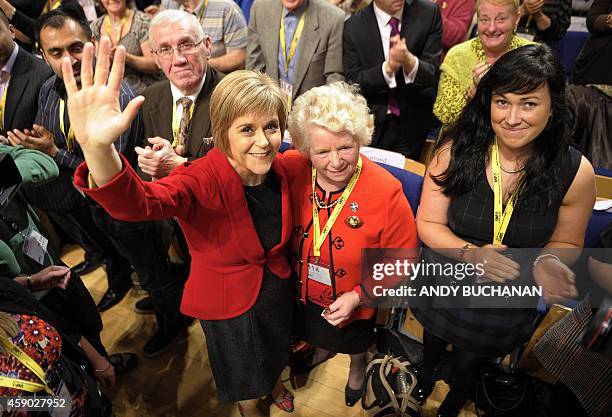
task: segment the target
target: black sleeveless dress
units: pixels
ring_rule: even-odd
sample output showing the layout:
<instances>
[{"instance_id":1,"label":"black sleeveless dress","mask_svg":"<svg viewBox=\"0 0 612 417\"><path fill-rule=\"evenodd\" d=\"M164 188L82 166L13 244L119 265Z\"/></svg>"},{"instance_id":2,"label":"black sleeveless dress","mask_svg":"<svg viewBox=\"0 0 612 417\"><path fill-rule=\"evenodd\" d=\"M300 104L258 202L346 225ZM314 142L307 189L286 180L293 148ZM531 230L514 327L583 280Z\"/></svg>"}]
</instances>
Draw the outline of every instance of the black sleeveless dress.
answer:
<instances>
[{"instance_id":1,"label":"black sleeveless dress","mask_svg":"<svg viewBox=\"0 0 612 417\"><path fill-rule=\"evenodd\" d=\"M485 308L462 309L429 308L412 310L415 316L428 332L461 348L487 356L504 356L530 337L532 330L532 324L536 314L535 309L519 309ZM571 147L568 157L560 163L560 176L552 207L546 211L536 209L533 200L529 199L515 209L509 223L503 243L512 248L539 248L546 245L555 228L559 209L563 199L575 177L581 160L582 153ZM448 214L449 228L459 237L475 245L481 246L492 242L494 193L483 172L472 191L451 199Z\"/></svg>"},{"instance_id":2,"label":"black sleeveless dress","mask_svg":"<svg viewBox=\"0 0 612 417\"><path fill-rule=\"evenodd\" d=\"M288 363L290 339L293 332L293 307L294 297L291 279L280 279L265 266L259 296L253 307L241 315L230 319L220 320L200 320L205 333L209 358L220 402L225 403L257 398L270 394L282 371ZM282 221L281 184L271 172L260 186L244 186L245 197L254 226L264 250L268 250L281 241Z\"/></svg>"}]
</instances>

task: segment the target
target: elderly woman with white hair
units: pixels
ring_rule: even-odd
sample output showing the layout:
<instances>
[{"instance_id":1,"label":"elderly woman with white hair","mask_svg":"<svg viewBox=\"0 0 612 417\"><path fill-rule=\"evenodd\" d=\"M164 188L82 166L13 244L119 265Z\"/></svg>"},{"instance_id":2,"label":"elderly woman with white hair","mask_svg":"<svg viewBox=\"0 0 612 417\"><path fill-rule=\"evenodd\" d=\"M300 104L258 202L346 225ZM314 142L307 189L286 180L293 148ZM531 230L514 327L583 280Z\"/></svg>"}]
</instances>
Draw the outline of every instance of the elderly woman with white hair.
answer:
<instances>
[{"instance_id":1,"label":"elderly woman with white hair","mask_svg":"<svg viewBox=\"0 0 612 417\"><path fill-rule=\"evenodd\" d=\"M303 315L299 319L301 336L316 347L311 363L304 366L311 369L335 353L345 353L351 356L350 372L345 391L346 404L351 407L359 400L366 367L365 353L372 342L374 323L374 309L366 306L368 296L362 285L361 264L361 249L366 248L415 248L417 239L414 217L400 183L384 169L360 154L361 147L370 144L373 128L373 118L364 99L356 88L341 81L312 89L297 98L287 124L296 150L286 152L283 156L289 177L295 227L291 244L293 263Z\"/></svg>"}]
</instances>

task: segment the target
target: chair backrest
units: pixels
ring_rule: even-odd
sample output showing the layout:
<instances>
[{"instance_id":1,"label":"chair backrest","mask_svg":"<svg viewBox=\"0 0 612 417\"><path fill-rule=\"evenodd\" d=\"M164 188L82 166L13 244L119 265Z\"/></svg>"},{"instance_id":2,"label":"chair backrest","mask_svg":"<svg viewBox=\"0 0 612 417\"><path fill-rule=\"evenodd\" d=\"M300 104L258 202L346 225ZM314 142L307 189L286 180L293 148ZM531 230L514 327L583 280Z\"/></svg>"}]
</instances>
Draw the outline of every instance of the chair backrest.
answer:
<instances>
[{"instance_id":1,"label":"chair backrest","mask_svg":"<svg viewBox=\"0 0 612 417\"><path fill-rule=\"evenodd\" d=\"M423 176L407 171L403 169L391 166L383 163L378 164L388 171L401 182L405 196L409 202L415 216L420 202L420 199L423 182Z\"/></svg>"},{"instance_id":2,"label":"chair backrest","mask_svg":"<svg viewBox=\"0 0 612 417\"><path fill-rule=\"evenodd\" d=\"M381 164L385 164L396 167L400 168L404 168L405 163L406 159L402 154L395 152L377 148L371 147L362 147L360 150L361 153L367 157L372 161Z\"/></svg>"},{"instance_id":3,"label":"chair backrest","mask_svg":"<svg viewBox=\"0 0 612 417\"><path fill-rule=\"evenodd\" d=\"M282 141L279 150L280 153L286 152L285 151L290 149L292 148L292 144L288 142Z\"/></svg>"}]
</instances>

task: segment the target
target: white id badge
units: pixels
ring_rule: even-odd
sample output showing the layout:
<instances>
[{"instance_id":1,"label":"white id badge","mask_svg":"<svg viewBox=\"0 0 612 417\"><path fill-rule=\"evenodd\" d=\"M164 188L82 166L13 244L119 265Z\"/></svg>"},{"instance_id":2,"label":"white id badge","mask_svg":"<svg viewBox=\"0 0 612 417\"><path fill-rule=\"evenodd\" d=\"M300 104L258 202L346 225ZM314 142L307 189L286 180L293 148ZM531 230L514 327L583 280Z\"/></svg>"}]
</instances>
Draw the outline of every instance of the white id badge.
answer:
<instances>
[{"instance_id":1,"label":"white id badge","mask_svg":"<svg viewBox=\"0 0 612 417\"><path fill-rule=\"evenodd\" d=\"M330 273L329 268L319 265L312 263L308 263L308 278L317 282L330 286L332 285L331 281L331 277Z\"/></svg>"},{"instance_id":2,"label":"white id badge","mask_svg":"<svg viewBox=\"0 0 612 417\"><path fill-rule=\"evenodd\" d=\"M517 36L521 38L525 39L529 41L533 41L535 36L535 34L517 32L516 35Z\"/></svg>"},{"instance_id":3,"label":"white id badge","mask_svg":"<svg viewBox=\"0 0 612 417\"><path fill-rule=\"evenodd\" d=\"M48 243L48 239L47 239L35 230L31 230L26 238L23 248L23 253L27 256L35 261L41 265L45 264L44 263L45 256Z\"/></svg>"},{"instance_id":4,"label":"white id badge","mask_svg":"<svg viewBox=\"0 0 612 417\"><path fill-rule=\"evenodd\" d=\"M280 86L282 90L285 94L287 98L288 108L289 111L290 109L291 111L293 86L289 83L287 81L281 80L280 81Z\"/></svg>"}]
</instances>

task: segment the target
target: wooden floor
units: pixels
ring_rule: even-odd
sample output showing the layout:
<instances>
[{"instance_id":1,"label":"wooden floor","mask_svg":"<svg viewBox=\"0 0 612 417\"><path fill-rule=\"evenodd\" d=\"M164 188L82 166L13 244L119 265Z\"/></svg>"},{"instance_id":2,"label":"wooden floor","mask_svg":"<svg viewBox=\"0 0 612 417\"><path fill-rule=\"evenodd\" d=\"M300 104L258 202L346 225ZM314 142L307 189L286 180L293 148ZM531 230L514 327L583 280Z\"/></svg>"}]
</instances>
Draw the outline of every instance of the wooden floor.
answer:
<instances>
[{"instance_id":1,"label":"wooden floor","mask_svg":"<svg viewBox=\"0 0 612 417\"><path fill-rule=\"evenodd\" d=\"M113 402L114 413L118 417L168 417L172 416L189 417L239 417L239 413L232 405L220 405L216 398L216 390L207 356L203 332L197 321L190 327L188 337L177 342L171 351L155 359L147 359L142 356L142 347L155 330L155 320L153 315L143 315L135 313L132 308L134 302L145 296L132 289L121 303L101 314L104 324L102 340L109 352L135 352L139 358L139 366L133 371L119 377L116 384L107 394ZM368 415L358 404L351 408L344 406L344 388L348 374L349 355L339 355L312 371L305 386L295 390L295 411L290 415L297 417L355 417ZM102 267L82 277L96 303L106 290L106 276ZM439 381L436 389L425 406L424 417L435 416L435 412L448 387ZM83 260L83 250L75 246L68 249L61 258L72 267ZM274 417L290 416L273 406L270 414ZM463 411L460 417L474 417L473 406L469 406L469 411ZM288 379L288 372L284 371L283 379ZM289 382L284 383L289 389Z\"/></svg>"}]
</instances>

